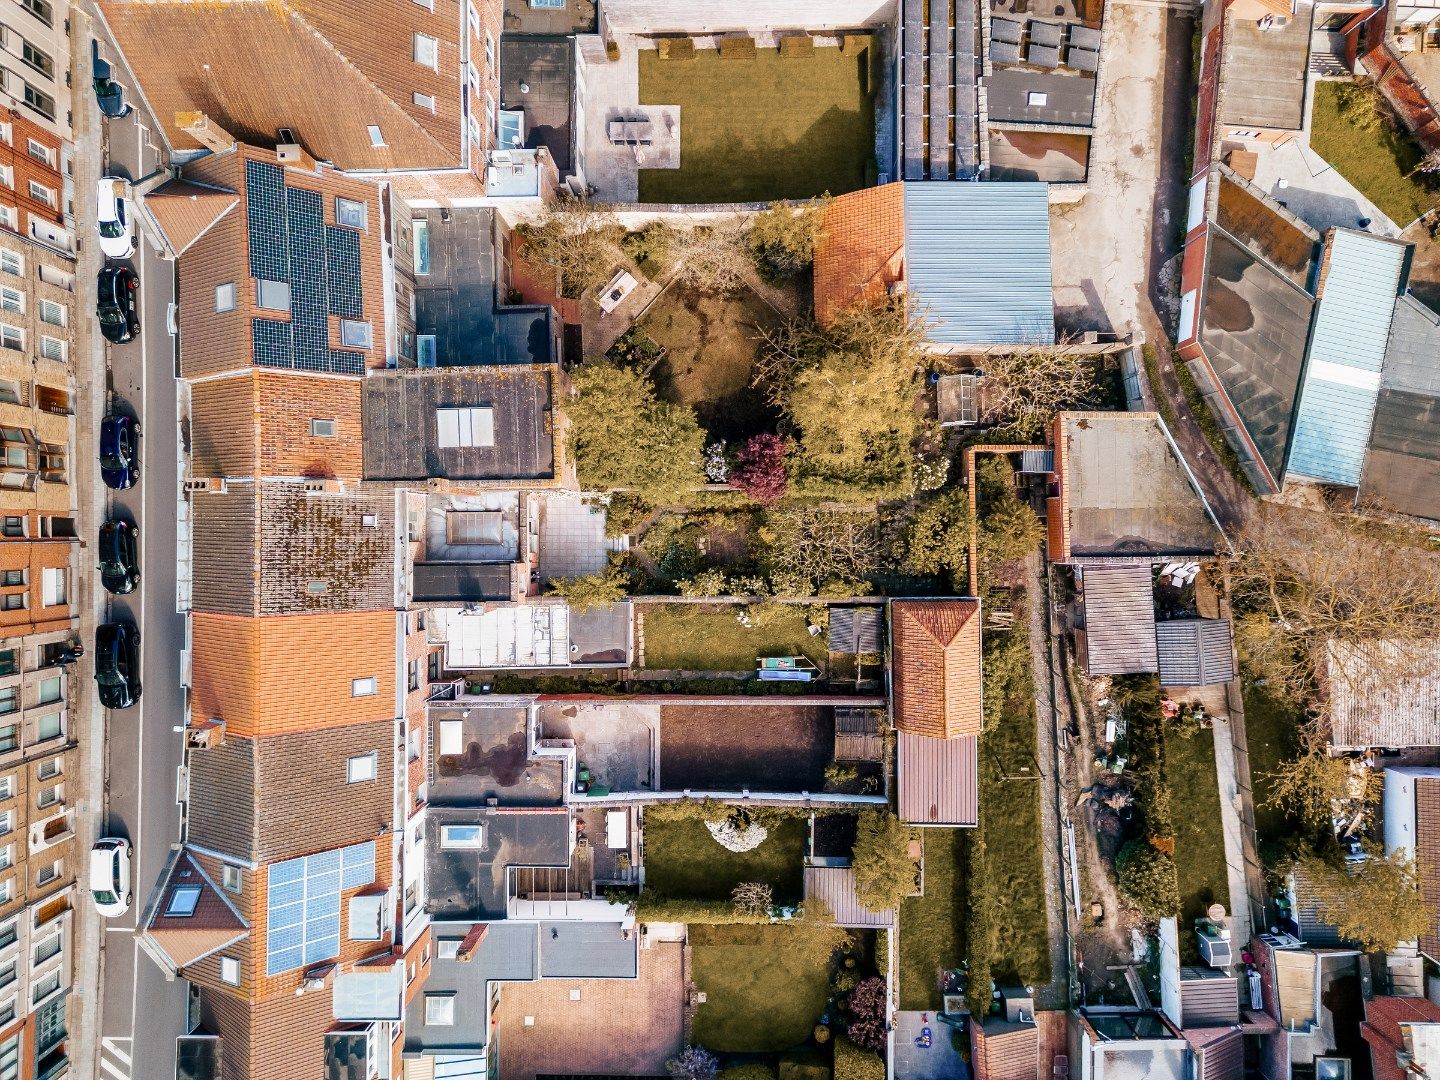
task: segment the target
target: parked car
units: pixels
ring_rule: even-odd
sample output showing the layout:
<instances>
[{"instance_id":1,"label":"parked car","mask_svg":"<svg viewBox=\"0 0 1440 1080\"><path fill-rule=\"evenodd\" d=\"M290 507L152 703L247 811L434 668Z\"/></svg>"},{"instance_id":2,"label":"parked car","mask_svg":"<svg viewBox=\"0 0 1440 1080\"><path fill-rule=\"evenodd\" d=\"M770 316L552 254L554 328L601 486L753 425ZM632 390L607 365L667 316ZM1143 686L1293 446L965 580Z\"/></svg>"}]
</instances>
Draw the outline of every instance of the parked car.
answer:
<instances>
[{"instance_id":1,"label":"parked car","mask_svg":"<svg viewBox=\"0 0 1440 1080\"><path fill-rule=\"evenodd\" d=\"M105 484L112 489L124 489L132 487L138 478L138 426L132 417L123 413L111 413L102 420L99 444L99 456L102 478Z\"/></svg>"},{"instance_id":2,"label":"parked car","mask_svg":"<svg viewBox=\"0 0 1440 1080\"><path fill-rule=\"evenodd\" d=\"M98 276L97 315L103 337L113 343L122 344L134 339L140 328L136 296L139 280L129 267L111 265L103 267Z\"/></svg>"},{"instance_id":3,"label":"parked car","mask_svg":"<svg viewBox=\"0 0 1440 1080\"><path fill-rule=\"evenodd\" d=\"M140 577L138 561L138 529L128 521L113 518L104 523L99 532L98 555L101 580L105 589L112 594L126 594L132 592L138 584Z\"/></svg>"},{"instance_id":4,"label":"parked car","mask_svg":"<svg viewBox=\"0 0 1440 1080\"><path fill-rule=\"evenodd\" d=\"M102 115L111 118L121 118L132 112L132 106L124 101L124 87L113 80L111 65L99 57L99 42L92 40L92 83Z\"/></svg>"},{"instance_id":5,"label":"parked car","mask_svg":"<svg viewBox=\"0 0 1440 1080\"><path fill-rule=\"evenodd\" d=\"M102 917L113 918L123 916L132 905L131 868L132 846L125 838L102 838L95 843L90 854L89 873L89 886L95 905Z\"/></svg>"},{"instance_id":6,"label":"parked car","mask_svg":"<svg viewBox=\"0 0 1440 1080\"><path fill-rule=\"evenodd\" d=\"M130 194L130 183L121 177L105 176L100 180L97 193L98 230L102 252L110 258L119 259L129 258L135 251L135 225L129 204Z\"/></svg>"},{"instance_id":7,"label":"parked car","mask_svg":"<svg viewBox=\"0 0 1440 1080\"><path fill-rule=\"evenodd\" d=\"M140 674L139 631L132 623L108 623L97 626L95 638L95 676L102 705L108 709L126 709L136 704L141 693Z\"/></svg>"}]
</instances>

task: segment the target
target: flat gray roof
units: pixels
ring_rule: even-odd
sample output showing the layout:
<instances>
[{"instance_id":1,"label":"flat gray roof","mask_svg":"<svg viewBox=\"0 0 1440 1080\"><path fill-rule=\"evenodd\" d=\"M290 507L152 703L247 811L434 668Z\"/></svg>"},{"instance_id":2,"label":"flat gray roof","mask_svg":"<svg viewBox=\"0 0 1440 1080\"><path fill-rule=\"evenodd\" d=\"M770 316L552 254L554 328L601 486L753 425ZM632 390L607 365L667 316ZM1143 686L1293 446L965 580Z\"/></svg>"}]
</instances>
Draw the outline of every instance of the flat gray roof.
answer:
<instances>
[{"instance_id":1,"label":"flat gray roof","mask_svg":"<svg viewBox=\"0 0 1440 1080\"><path fill-rule=\"evenodd\" d=\"M1219 110L1220 123L1229 126L1300 130L1303 122L1313 5L1309 0L1297 0L1295 11L1283 28L1262 29L1253 18L1241 18L1227 12Z\"/></svg>"},{"instance_id":2,"label":"flat gray roof","mask_svg":"<svg viewBox=\"0 0 1440 1080\"><path fill-rule=\"evenodd\" d=\"M489 798L497 798L502 806L559 806L563 800L563 768L558 759L533 759L529 756L527 708L483 705L472 702L433 704L429 707L431 761L429 795L431 805L482 807ZM459 753L444 753L446 738L444 734L455 723L460 724L458 740L462 748Z\"/></svg>"},{"instance_id":3,"label":"flat gray roof","mask_svg":"<svg viewBox=\"0 0 1440 1080\"><path fill-rule=\"evenodd\" d=\"M416 562L413 567L412 586L412 597L415 601L435 603L443 602L508 601L512 599L512 563L438 562Z\"/></svg>"},{"instance_id":4,"label":"flat gray roof","mask_svg":"<svg viewBox=\"0 0 1440 1080\"><path fill-rule=\"evenodd\" d=\"M548 809L522 808L509 810L492 808L431 807L425 839L428 894L426 908L436 919L477 920L504 918L507 911L508 887L507 868L513 866L567 866L570 861L569 843L572 826L569 813L562 808ZM443 848L444 826L452 824L480 824L483 829L482 847L477 850Z\"/></svg>"},{"instance_id":5,"label":"flat gray roof","mask_svg":"<svg viewBox=\"0 0 1440 1080\"><path fill-rule=\"evenodd\" d=\"M1007 68L996 71L984 80L988 96L988 119L993 122L1018 123L1053 123L1086 126L1092 126L1096 80L1092 75L1043 73L1016 68Z\"/></svg>"},{"instance_id":6,"label":"flat gray roof","mask_svg":"<svg viewBox=\"0 0 1440 1080\"><path fill-rule=\"evenodd\" d=\"M488 1036L488 984L498 981L532 981L539 976L539 926L533 922L491 922L486 929L485 935L469 962L439 957L439 947L432 947L431 971L422 992L413 998L406 1009L404 1052L409 1053L433 1053L484 1049ZM424 1023L426 995L453 994L454 1024L429 1026ZM431 924L432 942L464 939L474 923L436 921Z\"/></svg>"},{"instance_id":7,"label":"flat gray roof","mask_svg":"<svg viewBox=\"0 0 1440 1080\"><path fill-rule=\"evenodd\" d=\"M635 978L638 973L638 929L627 932L619 922L553 921L540 923L540 974L546 978Z\"/></svg>"},{"instance_id":8,"label":"flat gray roof","mask_svg":"<svg viewBox=\"0 0 1440 1080\"><path fill-rule=\"evenodd\" d=\"M534 149L542 146L549 150L561 178L571 171L572 134L571 121L574 63L571 37L517 36L506 33L500 40L501 108L522 111L525 119L524 147Z\"/></svg>"},{"instance_id":9,"label":"flat gray roof","mask_svg":"<svg viewBox=\"0 0 1440 1080\"><path fill-rule=\"evenodd\" d=\"M1429 519L1440 519L1440 362L1440 317L1408 293L1396 305L1360 490L1362 498L1374 500L1395 511Z\"/></svg>"}]
</instances>

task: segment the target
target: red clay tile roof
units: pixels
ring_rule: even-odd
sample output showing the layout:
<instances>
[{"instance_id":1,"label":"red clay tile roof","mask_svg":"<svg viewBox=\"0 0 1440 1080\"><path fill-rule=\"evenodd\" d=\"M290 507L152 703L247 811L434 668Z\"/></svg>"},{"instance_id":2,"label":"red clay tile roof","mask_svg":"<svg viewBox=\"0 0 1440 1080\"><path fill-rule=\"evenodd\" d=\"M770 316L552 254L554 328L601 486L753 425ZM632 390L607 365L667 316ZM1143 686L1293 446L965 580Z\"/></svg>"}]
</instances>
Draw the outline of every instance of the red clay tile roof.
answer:
<instances>
[{"instance_id":1,"label":"red clay tile roof","mask_svg":"<svg viewBox=\"0 0 1440 1080\"><path fill-rule=\"evenodd\" d=\"M1407 1073L1397 1064L1396 1053L1405 1047L1400 1023L1440 1023L1440 1008L1426 999L1377 996L1365 1004L1365 1020L1361 1027L1361 1034L1370 1045L1374 1080L1405 1080Z\"/></svg>"},{"instance_id":2,"label":"red clay tile roof","mask_svg":"<svg viewBox=\"0 0 1440 1080\"><path fill-rule=\"evenodd\" d=\"M904 213L903 184L897 182L836 197L825 209L820 237L815 250L813 295L816 318L823 324L858 300L876 301L885 298L891 285L904 278Z\"/></svg>"},{"instance_id":3,"label":"red clay tile roof","mask_svg":"<svg viewBox=\"0 0 1440 1080\"><path fill-rule=\"evenodd\" d=\"M943 739L979 734L982 727L981 692L981 631L978 599L949 599L917 601L896 601L891 604L894 719L897 731Z\"/></svg>"},{"instance_id":4,"label":"red clay tile roof","mask_svg":"<svg viewBox=\"0 0 1440 1080\"><path fill-rule=\"evenodd\" d=\"M173 180L160 186L145 197L144 203L160 227L171 249L177 256L182 253L197 239L238 204L239 196L234 192L182 180Z\"/></svg>"},{"instance_id":5,"label":"red clay tile roof","mask_svg":"<svg viewBox=\"0 0 1440 1080\"><path fill-rule=\"evenodd\" d=\"M173 863L144 933L164 952L178 970L247 935L248 927L237 911L188 852L181 852ZM165 914L176 889L197 886L201 891L192 916L178 916Z\"/></svg>"}]
</instances>

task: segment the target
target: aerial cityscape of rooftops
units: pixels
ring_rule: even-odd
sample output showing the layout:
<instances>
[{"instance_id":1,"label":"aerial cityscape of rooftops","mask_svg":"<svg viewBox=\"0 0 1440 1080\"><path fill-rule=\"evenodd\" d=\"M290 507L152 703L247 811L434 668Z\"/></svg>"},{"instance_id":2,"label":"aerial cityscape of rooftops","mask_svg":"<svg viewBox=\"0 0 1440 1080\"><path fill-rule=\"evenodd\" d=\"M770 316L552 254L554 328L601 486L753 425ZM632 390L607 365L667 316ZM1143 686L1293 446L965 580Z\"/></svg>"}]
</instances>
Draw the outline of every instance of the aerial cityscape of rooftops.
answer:
<instances>
[{"instance_id":1,"label":"aerial cityscape of rooftops","mask_svg":"<svg viewBox=\"0 0 1440 1080\"><path fill-rule=\"evenodd\" d=\"M0 1080L1440 1080L1440 0L0 0Z\"/></svg>"}]
</instances>

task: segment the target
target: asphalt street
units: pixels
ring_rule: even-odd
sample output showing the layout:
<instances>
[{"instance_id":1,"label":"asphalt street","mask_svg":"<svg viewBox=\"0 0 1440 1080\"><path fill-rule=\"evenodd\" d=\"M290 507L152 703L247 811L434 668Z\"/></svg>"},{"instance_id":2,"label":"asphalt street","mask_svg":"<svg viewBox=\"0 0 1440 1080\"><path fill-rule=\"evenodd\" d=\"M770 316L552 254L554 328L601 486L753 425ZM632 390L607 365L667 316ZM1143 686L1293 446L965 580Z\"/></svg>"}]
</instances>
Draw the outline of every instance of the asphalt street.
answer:
<instances>
[{"instance_id":1,"label":"asphalt street","mask_svg":"<svg viewBox=\"0 0 1440 1080\"><path fill-rule=\"evenodd\" d=\"M134 846L134 904L123 918L109 920L104 928L98 1076L111 1080L173 1077L177 1037L187 1031L187 983L171 979L139 948L134 929L182 832L181 777L185 704L182 677L186 622L177 602L177 508L180 500L177 342L170 325L175 293L175 264L162 256L144 214L136 214L141 227L131 265L140 280L141 331L130 344L108 345L107 408L131 413L139 424L139 482L129 490L104 492L106 517L127 519L139 528L141 581L138 590L126 596L101 596L103 619L134 622L140 629L142 693L137 707L106 714L106 798L102 833L128 837ZM163 145L152 119L139 102L126 118L105 121L103 160L94 166L139 184L165 167ZM78 176L77 199L93 199L97 176ZM101 48L128 89L135 85L113 52Z\"/></svg>"}]
</instances>

